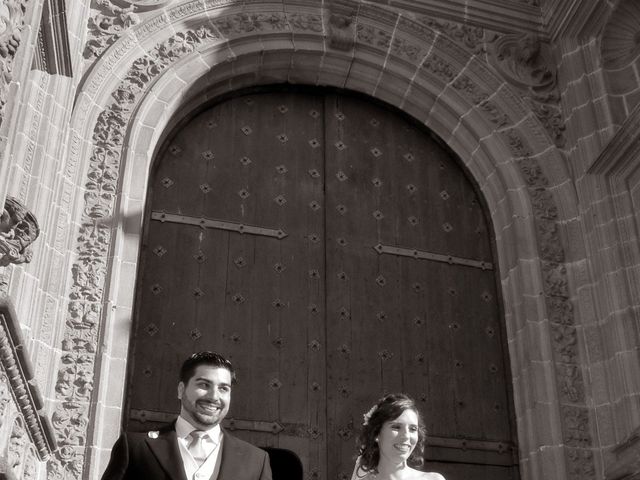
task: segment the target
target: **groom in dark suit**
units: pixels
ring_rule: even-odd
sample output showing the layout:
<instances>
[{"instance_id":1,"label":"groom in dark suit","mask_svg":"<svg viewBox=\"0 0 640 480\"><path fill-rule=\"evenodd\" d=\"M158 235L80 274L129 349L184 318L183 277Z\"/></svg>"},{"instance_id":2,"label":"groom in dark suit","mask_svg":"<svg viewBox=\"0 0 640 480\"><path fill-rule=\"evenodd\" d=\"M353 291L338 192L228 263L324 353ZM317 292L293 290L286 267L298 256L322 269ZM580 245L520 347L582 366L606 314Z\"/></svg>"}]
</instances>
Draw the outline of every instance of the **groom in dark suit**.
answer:
<instances>
[{"instance_id":1,"label":"groom in dark suit","mask_svg":"<svg viewBox=\"0 0 640 480\"><path fill-rule=\"evenodd\" d=\"M268 455L262 450L234 437L220 427L220 423L228 412L232 385L235 381L235 372L230 362L220 355L212 352L201 352L192 355L182 365L178 387L178 397L181 402L181 412L176 421L158 430L145 433L123 433L113 447L109 464L101 480L272 480Z\"/></svg>"}]
</instances>

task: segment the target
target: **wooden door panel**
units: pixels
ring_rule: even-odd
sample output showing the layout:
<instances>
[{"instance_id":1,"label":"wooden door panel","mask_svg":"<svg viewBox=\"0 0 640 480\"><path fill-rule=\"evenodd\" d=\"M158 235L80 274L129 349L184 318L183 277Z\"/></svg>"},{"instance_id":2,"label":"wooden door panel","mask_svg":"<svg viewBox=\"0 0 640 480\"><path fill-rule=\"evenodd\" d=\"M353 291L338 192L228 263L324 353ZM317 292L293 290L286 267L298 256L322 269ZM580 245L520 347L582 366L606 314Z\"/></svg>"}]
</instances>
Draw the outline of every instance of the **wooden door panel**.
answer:
<instances>
[{"instance_id":1,"label":"wooden door panel","mask_svg":"<svg viewBox=\"0 0 640 480\"><path fill-rule=\"evenodd\" d=\"M190 121L169 143L158 164L151 211L217 221L224 225L213 228L158 220L149 222L149 238L166 245L167 253L159 257L147 252L143 284L159 274L171 288L170 296L160 298L141 289L137 336L151 320L164 326L165 335L156 334L142 342L135 341L134 356L159 365L177 364L192 351L210 349L229 355L238 371L239 382L234 388L228 427L236 429L236 434L258 445L293 449L308 468L322 472L325 466L324 442L319 439L324 426L324 359L320 346L324 346L324 286L323 193L322 98L309 96L301 100L283 94L232 99L205 111ZM155 369L148 382L160 386L153 389L155 403L148 403L150 395L131 384L130 410L177 411L177 401L165 392L175 390L176 376ZM254 228L249 232L230 231L240 225ZM136 365L131 376L145 376ZM274 436L269 426L283 430ZM178 201L170 201L170 192Z\"/></svg>"},{"instance_id":2,"label":"wooden door panel","mask_svg":"<svg viewBox=\"0 0 640 480\"><path fill-rule=\"evenodd\" d=\"M501 466L500 480L517 474L510 448L514 440L503 335L488 224L474 190L453 156L421 128L391 111L358 98L330 93L270 92L235 97L202 111L179 128L160 154L153 175L139 277L128 395L129 428L144 429L175 414L179 406L174 396L178 366L185 356L195 350L214 349L230 357L239 371L227 427L256 445L285 447L300 455L306 474L314 478L348 478L351 474L362 414L384 392L405 391L418 400L433 444L425 457L461 478L484 478L484 465ZM478 449L465 448L471 441Z\"/></svg>"},{"instance_id":3,"label":"wooden door panel","mask_svg":"<svg viewBox=\"0 0 640 480\"><path fill-rule=\"evenodd\" d=\"M472 187L452 156L414 126L399 120L395 114L355 98L335 96L327 101L327 234L328 430L337 441L329 443L329 456L343 461L329 477L345 475L353 449L352 437L361 422L359 413L367 410L374 399L386 392L404 391L417 398L424 412L430 436L513 443L508 393L496 289L489 234L484 215ZM417 259L412 253L417 251L452 259L448 262ZM381 246L404 250L402 254L377 251ZM459 449L458 461L469 461L469 454ZM329 272L345 272L345 280Z\"/></svg>"}]
</instances>

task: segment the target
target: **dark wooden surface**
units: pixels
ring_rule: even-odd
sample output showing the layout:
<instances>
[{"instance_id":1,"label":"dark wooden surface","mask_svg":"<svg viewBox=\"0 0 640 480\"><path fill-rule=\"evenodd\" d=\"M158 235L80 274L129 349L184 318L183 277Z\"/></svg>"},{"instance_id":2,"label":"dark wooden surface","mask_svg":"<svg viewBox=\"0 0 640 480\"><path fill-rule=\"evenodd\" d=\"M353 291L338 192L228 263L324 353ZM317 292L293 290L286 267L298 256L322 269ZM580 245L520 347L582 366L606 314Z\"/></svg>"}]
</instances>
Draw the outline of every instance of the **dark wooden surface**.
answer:
<instances>
[{"instance_id":1,"label":"dark wooden surface","mask_svg":"<svg viewBox=\"0 0 640 480\"><path fill-rule=\"evenodd\" d=\"M423 130L396 113L356 97L321 91L315 94L286 92L259 93L233 98L200 113L181 128L160 152L152 178L139 277L128 398L129 412L176 412L176 374L182 359L195 350L216 350L230 357L238 369L239 383L234 387L230 418L278 423L281 433L240 429L236 433L258 445L291 449L301 458L307 477L322 479L349 478L353 466L356 437L365 411L384 393L404 390L418 400L430 436L458 441L427 450L427 459L450 479L517 479L511 447L515 441L506 350L495 271L377 252L374 247L380 244L493 263L490 229L476 192L453 156ZM151 210L285 231L285 238L149 220ZM136 413L126 424L131 429L150 428ZM466 449L460 439L489 444L488 449ZM505 445L505 452L490 451L498 443Z\"/></svg>"}]
</instances>

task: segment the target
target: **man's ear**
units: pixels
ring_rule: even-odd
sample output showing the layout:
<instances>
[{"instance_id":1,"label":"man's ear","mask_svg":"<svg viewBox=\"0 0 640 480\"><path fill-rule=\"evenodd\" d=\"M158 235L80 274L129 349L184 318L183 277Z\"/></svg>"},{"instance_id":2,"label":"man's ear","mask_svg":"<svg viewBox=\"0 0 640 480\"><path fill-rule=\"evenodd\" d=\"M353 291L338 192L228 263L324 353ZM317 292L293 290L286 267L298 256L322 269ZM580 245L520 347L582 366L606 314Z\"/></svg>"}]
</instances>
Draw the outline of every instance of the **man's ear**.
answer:
<instances>
[{"instance_id":1,"label":"man's ear","mask_svg":"<svg viewBox=\"0 0 640 480\"><path fill-rule=\"evenodd\" d=\"M182 400L183 392L184 394L185 387L184 383L181 381L180 381L177 388L177 398L180 400Z\"/></svg>"}]
</instances>

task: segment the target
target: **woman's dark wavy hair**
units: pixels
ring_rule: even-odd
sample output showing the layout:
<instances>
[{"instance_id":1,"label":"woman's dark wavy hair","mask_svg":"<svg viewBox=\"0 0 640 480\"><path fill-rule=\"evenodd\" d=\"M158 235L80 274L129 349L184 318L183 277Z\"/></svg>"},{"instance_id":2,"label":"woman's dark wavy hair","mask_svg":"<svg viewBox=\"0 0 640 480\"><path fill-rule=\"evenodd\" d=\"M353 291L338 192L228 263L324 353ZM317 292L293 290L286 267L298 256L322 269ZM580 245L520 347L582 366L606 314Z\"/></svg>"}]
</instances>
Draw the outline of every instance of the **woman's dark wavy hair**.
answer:
<instances>
[{"instance_id":1,"label":"woman's dark wavy hair","mask_svg":"<svg viewBox=\"0 0 640 480\"><path fill-rule=\"evenodd\" d=\"M372 472L377 473L377 468L380 457L380 450L376 440L385 422L395 420L407 409L413 410L418 415L418 440L415 448L407 461L410 466L419 467L424 463L423 459L426 435L426 430L424 426L424 421L413 399L407 395L400 393L386 395L378 400L372 413L364 425L358 439L360 460L358 471L365 473Z\"/></svg>"}]
</instances>

